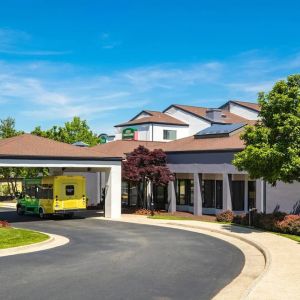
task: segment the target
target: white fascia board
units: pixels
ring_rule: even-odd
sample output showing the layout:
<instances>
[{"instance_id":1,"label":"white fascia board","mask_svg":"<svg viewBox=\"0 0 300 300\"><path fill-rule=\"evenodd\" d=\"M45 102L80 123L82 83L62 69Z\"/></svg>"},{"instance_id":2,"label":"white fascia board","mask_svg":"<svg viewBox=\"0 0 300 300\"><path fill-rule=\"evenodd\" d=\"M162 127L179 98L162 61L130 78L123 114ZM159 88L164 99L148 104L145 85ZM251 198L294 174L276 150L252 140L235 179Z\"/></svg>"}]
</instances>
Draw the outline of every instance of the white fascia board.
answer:
<instances>
[{"instance_id":1,"label":"white fascia board","mask_svg":"<svg viewBox=\"0 0 300 300\"><path fill-rule=\"evenodd\" d=\"M80 161L72 160L44 160L22 159L0 159L0 167L43 167L56 168L54 167L63 168L76 168L80 167L85 168L109 168L115 166L120 166L122 161L102 161L84 160Z\"/></svg>"}]
</instances>

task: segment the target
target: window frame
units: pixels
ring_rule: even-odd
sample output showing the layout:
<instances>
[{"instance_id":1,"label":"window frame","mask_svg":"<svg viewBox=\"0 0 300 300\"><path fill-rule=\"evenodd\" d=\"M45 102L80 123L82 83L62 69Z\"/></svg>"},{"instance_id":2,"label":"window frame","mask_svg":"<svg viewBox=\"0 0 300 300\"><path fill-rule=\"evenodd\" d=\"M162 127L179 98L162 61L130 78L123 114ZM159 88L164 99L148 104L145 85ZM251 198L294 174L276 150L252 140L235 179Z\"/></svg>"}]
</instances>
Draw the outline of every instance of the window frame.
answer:
<instances>
[{"instance_id":1,"label":"window frame","mask_svg":"<svg viewBox=\"0 0 300 300\"><path fill-rule=\"evenodd\" d=\"M177 130L171 129L163 129L163 139L166 140L172 141L177 139ZM170 133L173 133L174 134L174 138L172 138L168 135L170 135Z\"/></svg>"}]
</instances>

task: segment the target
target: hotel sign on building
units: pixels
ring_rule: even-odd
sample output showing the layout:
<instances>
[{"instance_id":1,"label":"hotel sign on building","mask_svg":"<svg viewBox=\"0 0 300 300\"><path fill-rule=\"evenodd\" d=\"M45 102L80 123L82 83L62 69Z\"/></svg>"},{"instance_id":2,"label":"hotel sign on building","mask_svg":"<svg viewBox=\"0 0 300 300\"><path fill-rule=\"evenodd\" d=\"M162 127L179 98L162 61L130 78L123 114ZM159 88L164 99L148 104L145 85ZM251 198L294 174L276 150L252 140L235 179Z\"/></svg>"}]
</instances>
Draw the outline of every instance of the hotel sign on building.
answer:
<instances>
[{"instance_id":1,"label":"hotel sign on building","mask_svg":"<svg viewBox=\"0 0 300 300\"><path fill-rule=\"evenodd\" d=\"M125 128L122 132L122 139L125 140L136 140L137 138L137 130L133 128Z\"/></svg>"}]
</instances>

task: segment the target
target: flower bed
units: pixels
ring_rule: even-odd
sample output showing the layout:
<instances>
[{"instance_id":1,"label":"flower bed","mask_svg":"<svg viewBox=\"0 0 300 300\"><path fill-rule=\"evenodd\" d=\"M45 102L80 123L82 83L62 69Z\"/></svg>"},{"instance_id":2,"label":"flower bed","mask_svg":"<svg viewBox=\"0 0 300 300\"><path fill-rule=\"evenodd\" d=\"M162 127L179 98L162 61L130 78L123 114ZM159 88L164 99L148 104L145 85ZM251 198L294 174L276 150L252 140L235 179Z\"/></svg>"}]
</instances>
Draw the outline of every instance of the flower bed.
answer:
<instances>
[{"instance_id":1,"label":"flower bed","mask_svg":"<svg viewBox=\"0 0 300 300\"><path fill-rule=\"evenodd\" d=\"M252 226L266 230L271 231L288 234L291 234L300 236L300 215L296 215L288 214L280 212L275 212L271 214L255 213L253 215L252 222ZM226 211L217 215L216 218L218 222L231 222L235 224L244 225L249 226L249 214L234 215L232 211Z\"/></svg>"},{"instance_id":2,"label":"flower bed","mask_svg":"<svg viewBox=\"0 0 300 300\"><path fill-rule=\"evenodd\" d=\"M0 228L5 228L10 227L10 225L7 221L1 220L0 221Z\"/></svg>"}]
</instances>

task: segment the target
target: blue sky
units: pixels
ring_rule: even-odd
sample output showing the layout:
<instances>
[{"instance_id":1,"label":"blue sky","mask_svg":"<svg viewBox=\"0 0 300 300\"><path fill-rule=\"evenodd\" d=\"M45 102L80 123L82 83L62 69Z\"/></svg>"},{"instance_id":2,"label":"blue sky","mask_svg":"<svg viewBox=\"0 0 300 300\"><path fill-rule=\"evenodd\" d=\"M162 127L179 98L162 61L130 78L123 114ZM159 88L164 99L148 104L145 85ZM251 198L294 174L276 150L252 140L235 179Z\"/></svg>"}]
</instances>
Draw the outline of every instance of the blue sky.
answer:
<instances>
[{"instance_id":1,"label":"blue sky","mask_svg":"<svg viewBox=\"0 0 300 300\"><path fill-rule=\"evenodd\" d=\"M258 91L268 91L275 81L300 71L300 41L299 37L300 19L300 1L253 0L237 1L166 0L108 1L77 0L73 1L11 0L0 3L0 99L1 119L12 115L16 120L18 128L29 131L38 125L47 128L55 124L61 124L77 115L88 120L92 128L98 132L113 132L113 125L127 120L143 109L161 110L174 103L215 107L230 99L256 101Z\"/></svg>"}]
</instances>

